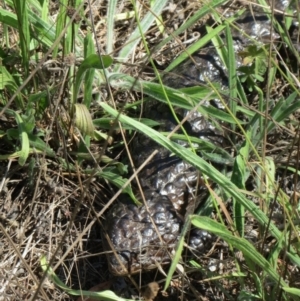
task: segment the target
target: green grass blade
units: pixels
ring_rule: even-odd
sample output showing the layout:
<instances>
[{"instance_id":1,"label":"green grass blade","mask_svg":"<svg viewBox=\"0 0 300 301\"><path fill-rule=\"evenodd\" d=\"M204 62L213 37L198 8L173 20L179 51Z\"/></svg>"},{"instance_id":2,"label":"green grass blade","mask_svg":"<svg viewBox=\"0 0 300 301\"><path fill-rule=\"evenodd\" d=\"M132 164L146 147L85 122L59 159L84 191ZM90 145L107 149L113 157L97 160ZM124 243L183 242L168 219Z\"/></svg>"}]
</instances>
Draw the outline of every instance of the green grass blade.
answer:
<instances>
[{"instance_id":1,"label":"green grass blade","mask_svg":"<svg viewBox=\"0 0 300 301\"><path fill-rule=\"evenodd\" d=\"M13 77L8 71L5 67L0 65L0 90L2 90L6 89L12 94L13 94L17 91L18 87L18 86ZM17 102L16 102L18 110L19 109L23 109L25 106L21 93L18 93L17 98Z\"/></svg>"},{"instance_id":2,"label":"green grass blade","mask_svg":"<svg viewBox=\"0 0 300 301\"><path fill-rule=\"evenodd\" d=\"M172 259L171 265L168 272L164 287L164 291L168 288L170 283L171 283L173 275L176 269L178 264L181 257L182 252L184 247L184 240L187 232L190 227L190 223L188 220L184 225L184 226L181 233L180 238L176 246L176 251L174 256Z\"/></svg>"},{"instance_id":3,"label":"green grass blade","mask_svg":"<svg viewBox=\"0 0 300 301\"><path fill-rule=\"evenodd\" d=\"M250 148L249 139L246 139L239 151L238 155L236 157L233 169L231 180L237 187L241 189L245 189L245 183L247 179L247 163L249 159L249 154ZM234 200L233 206L234 218L235 225L238 232L242 238L244 235L244 229L245 227L244 222L245 210L244 206ZM249 138L251 136L247 133Z\"/></svg>"},{"instance_id":4,"label":"green grass blade","mask_svg":"<svg viewBox=\"0 0 300 301\"><path fill-rule=\"evenodd\" d=\"M212 29L212 28L208 27L207 34L198 41L194 43L190 46L180 55L174 60L173 60L165 70L166 71L170 71L175 67L185 60L191 55L203 47L208 43L212 41L214 37L215 37L225 29L227 25L221 24L216 27ZM237 16L229 18L226 22L232 22L240 15L245 11L241 9L237 15ZM221 39L221 43L219 43L219 47L216 47L216 49L224 49L223 45L223 41ZM224 57L222 54L221 58ZM236 69L235 66L234 69Z\"/></svg>"},{"instance_id":5,"label":"green grass blade","mask_svg":"<svg viewBox=\"0 0 300 301\"><path fill-rule=\"evenodd\" d=\"M219 25L210 32L209 32L202 38L198 41L194 43L189 47L180 55L174 60L173 60L165 70L166 72L170 71L176 67L178 65L185 60L191 55L200 49L208 43L211 42L212 38L219 33L224 30L225 26L223 25Z\"/></svg>"},{"instance_id":6,"label":"green grass blade","mask_svg":"<svg viewBox=\"0 0 300 301\"><path fill-rule=\"evenodd\" d=\"M67 287L59 278L48 264L45 256L42 256L40 260L41 267L44 273L46 273L49 278L60 288L64 291L73 296L80 296L92 298L95 300L110 301L134 301L130 299L125 299L117 296L114 292L106 290L106 291L99 292L95 292L83 290L77 290Z\"/></svg>"},{"instance_id":7,"label":"green grass blade","mask_svg":"<svg viewBox=\"0 0 300 301\"><path fill-rule=\"evenodd\" d=\"M31 148L29 149L29 153L41 153L45 152L47 156L54 158L55 156L55 152L40 138L39 137L29 133L27 133L29 141ZM20 137L19 130L17 129L9 129L6 131L6 135L13 139L18 140ZM19 158L22 153L22 151L18 151L20 152L15 152L14 154L1 156L1 160L4 160L4 158L8 159L11 155L12 158Z\"/></svg>"},{"instance_id":8,"label":"green grass blade","mask_svg":"<svg viewBox=\"0 0 300 301\"><path fill-rule=\"evenodd\" d=\"M272 110L271 109L270 115L271 119L267 122L267 135L275 128L279 125L283 123L284 127L289 121L289 116L295 112L300 109L300 103L298 100L297 102L298 90L289 95L286 99L282 98L277 102ZM259 122L264 125L264 115L261 113L256 113L251 119L248 125L248 128L257 129L253 131L253 137L250 139L255 147L261 141L263 134L261 127L259 127ZM257 134L255 133L261 128L261 132ZM263 113L264 107L261 110Z\"/></svg>"},{"instance_id":9,"label":"green grass blade","mask_svg":"<svg viewBox=\"0 0 300 301\"><path fill-rule=\"evenodd\" d=\"M299 296L300 298L300 290L299 288L295 288L283 287L283 290L292 295Z\"/></svg>"},{"instance_id":10,"label":"green grass blade","mask_svg":"<svg viewBox=\"0 0 300 301\"><path fill-rule=\"evenodd\" d=\"M228 78L229 92L229 108L231 112L235 117L236 115L236 111L237 103L235 100L237 97L237 78L236 65L237 67L235 56L235 52L233 42L233 40L230 27L228 22L226 22L226 32L227 52L227 56L228 54L227 61ZM232 128L233 133L235 130L235 124L233 124L231 128Z\"/></svg>"},{"instance_id":11,"label":"green grass blade","mask_svg":"<svg viewBox=\"0 0 300 301\"><path fill-rule=\"evenodd\" d=\"M235 248L241 251L245 257L255 264L262 268L262 270L268 274L275 283L279 283L283 287L287 287L287 285L276 271L270 264L254 247L250 242L243 238L237 237L232 234L224 225L218 223L211 219L207 217L203 216L191 215L191 223L198 228L206 230L210 232L223 239Z\"/></svg>"},{"instance_id":12,"label":"green grass blade","mask_svg":"<svg viewBox=\"0 0 300 301\"><path fill-rule=\"evenodd\" d=\"M161 34L162 33L163 33L165 29L163 21L161 14L156 20L156 24ZM159 0L150 0L150 4L151 8L151 10L156 1L161 1Z\"/></svg>"},{"instance_id":13,"label":"green grass blade","mask_svg":"<svg viewBox=\"0 0 300 301\"><path fill-rule=\"evenodd\" d=\"M281 101L275 106L274 110L271 111L271 116L275 122L280 123L287 119L290 115L299 110L300 106L299 100L296 98L297 94L296 90L286 99L285 100L281 99ZM275 128L276 124L272 121L270 121L268 125L268 133L273 129Z\"/></svg>"},{"instance_id":14,"label":"green grass blade","mask_svg":"<svg viewBox=\"0 0 300 301\"><path fill-rule=\"evenodd\" d=\"M29 11L29 20L31 27L31 34L37 41L41 43L45 46L50 48L53 44L55 40L55 25L44 21L31 11Z\"/></svg>"},{"instance_id":15,"label":"green grass blade","mask_svg":"<svg viewBox=\"0 0 300 301\"><path fill-rule=\"evenodd\" d=\"M129 195L133 202L137 205L141 205L142 203L138 201L138 200L135 196L130 184L125 187L125 183L127 182L127 179L117 175L117 171L112 171L111 169L107 168L100 172L96 174L107 180L111 183L115 185L116 187L121 188L123 189L123 193L125 193Z\"/></svg>"},{"instance_id":16,"label":"green grass blade","mask_svg":"<svg viewBox=\"0 0 300 301\"><path fill-rule=\"evenodd\" d=\"M108 54L112 53L113 49L114 41L114 25L116 10L118 2L118 0L111 0L108 2L107 13L107 34L106 49L106 53Z\"/></svg>"},{"instance_id":17,"label":"green grass blade","mask_svg":"<svg viewBox=\"0 0 300 301\"><path fill-rule=\"evenodd\" d=\"M0 22L12 27L16 29L18 28L18 24L17 17L16 15L8 11L1 8L0 9Z\"/></svg>"},{"instance_id":18,"label":"green grass blade","mask_svg":"<svg viewBox=\"0 0 300 301\"><path fill-rule=\"evenodd\" d=\"M49 7L49 0L46 0L42 1L42 6L41 19L46 22L48 21Z\"/></svg>"},{"instance_id":19,"label":"green grass blade","mask_svg":"<svg viewBox=\"0 0 300 301\"><path fill-rule=\"evenodd\" d=\"M21 147L20 156L18 160L19 164L22 166L24 166L29 155L30 146L29 141L28 135L22 118L21 117L18 113L11 111L13 112L16 119L17 125L18 123L19 136L21 144Z\"/></svg>"},{"instance_id":20,"label":"green grass blade","mask_svg":"<svg viewBox=\"0 0 300 301\"><path fill-rule=\"evenodd\" d=\"M56 155L52 148L51 148L40 138L32 134L28 134L29 142L31 147L38 151L40 153L46 152L46 156L54 158Z\"/></svg>"},{"instance_id":21,"label":"green grass blade","mask_svg":"<svg viewBox=\"0 0 300 301\"><path fill-rule=\"evenodd\" d=\"M260 225L265 226L269 224L269 230L274 237L279 240L283 234L277 228L273 223L269 223L269 218L250 200L246 198L237 186L231 182L229 178L222 174L211 165L201 158L189 150L178 144L173 142L154 130L130 118L119 113L108 105L104 103L100 103L103 109L114 117L119 119L122 123L129 124L135 128L138 131L143 133L182 159L189 163L211 179L213 181L222 187L226 193L235 199L248 210L249 210L256 219ZM287 254L293 260L299 262L299 257L291 247L290 250Z\"/></svg>"},{"instance_id":22,"label":"green grass blade","mask_svg":"<svg viewBox=\"0 0 300 301\"><path fill-rule=\"evenodd\" d=\"M218 146L207 140L191 136L190 141L198 145L196 149L198 154L199 153L204 157L212 162L224 164L228 166L233 166L234 160L232 156L223 148ZM173 134L171 138L174 141L180 140L181 141L185 141L187 140L185 136L186 135L178 134ZM168 136L169 132L161 132L163 135Z\"/></svg>"},{"instance_id":23,"label":"green grass blade","mask_svg":"<svg viewBox=\"0 0 300 301\"><path fill-rule=\"evenodd\" d=\"M108 118L105 117L101 118L93 119L93 121L94 125L99 127L102 129L107 129L107 130L111 129L112 125L112 123L115 121L111 118ZM139 120L142 123L147 125L148 126L152 127L159 126L160 124L159 122L151 120L152 119L143 118L139 118L135 120ZM123 129L131 129L129 130L135 129L128 125L124 125L124 127L122 126ZM115 130L119 130L120 129L116 124L116 126Z\"/></svg>"},{"instance_id":24,"label":"green grass blade","mask_svg":"<svg viewBox=\"0 0 300 301\"><path fill-rule=\"evenodd\" d=\"M28 17L28 13L27 0L20 1L16 0L14 0L14 6L16 13L17 17L20 43L22 59L22 64L24 69L25 77L28 77L29 73L30 48L30 35Z\"/></svg>"},{"instance_id":25,"label":"green grass blade","mask_svg":"<svg viewBox=\"0 0 300 301\"><path fill-rule=\"evenodd\" d=\"M111 56L106 55L100 56L96 54L91 54L83 61L77 71L75 83L74 88L73 103L75 104L77 100L78 95L82 80L83 77L86 71L90 69L103 69L108 67L112 64L113 60Z\"/></svg>"},{"instance_id":26,"label":"green grass blade","mask_svg":"<svg viewBox=\"0 0 300 301\"><path fill-rule=\"evenodd\" d=\"M131 186L130 184L125 185L128 180L128 179L121 176L120 174L127 172L126 168L119 162L116 162L114 166L112 166L113 164L104 156L102 156L101 159L104 163L109 164L111 165L107 167L96 173L97 176L105 179L120 189L121 188L122 188L122 192L128 194L132 200L136 205L141 205L141 204L135 196ZM88 153L79 153L77 152L73 154L86 159L91 159ZM62 162L64 167L75 172L77 170L75 166L69 163L68 166L66 164ZM92 169L88 168L83 171L87 174L94 174L94 169Z\"/></svg>"},{"instance_id":27,"label":"green grass blade","mask_svg":"<svg viewBox=\"0 0 300 301\"><path fill-rule=\"evenodd\" d=\"M85 74L84 85L84 103L89 110L90 106L92 99L92 94L94 79L95 73L95 69L93 68L88 69ZM84 40L84 57L85 59L89 57L90 55L95 54L95 50L93 38L91 33L89 32L88 32Z\"/></svg>"},{"instance_id":28,"label":"green grass blade","mask_svg":"<svg viewBox=\"0 0 300 301\"><path fill-rule=\"evenodd\" d=\"M271 19L273 23L272 23L274 27L279 34L281 38L288 47L291 50L295 50L295 48L292 43L288 33L288 28L284 29L281 25L276 19L277 18L272 18L272 12L271 10L272 6L271 6L264 0L258 0L258 2L261 6L264 11L265 11L267 16ZM294 51L295 56L298 57L299 57L298 51ZM293 2L292 0L291 3ZM297 2L296 0L295 3Z\"/></svg>"},{"instance_id":29,"label":"green grass blade","mask_svg":"<svg viewBox=\"0 0 300 301\"><path fill-rule=\"evenodd\" d=\"M156 16L160 15L163 9L166 5L168 2L168 0L159 0L161 1L156 1L152 8L151 7L151 11L148 12L140 23L140 28L136 28L133 32L129 38L125 43L125 45L119 53L117 58L123 62L126 62L129 56L135 48L138 43L140 42L141 38L140 29L141 29L143 33L147 33L146 32L152 25L156 18ZM122 65L117 63L113 71L117 71L116 72L120 70Z\"/></svg>"},{"instance_id":30,"label":"green grass blade","mask_svg":"<svg viewBox=\"0 0 300 301\"><path fill-rule=\"evenodd\" d=\"M141 92L164 103L169 104L166 98L165 92L166 93L171 103L176 106L189 110L193 109L199 102L199 99L203 99L210 100L220 96L221 95L216 93L209 87L203 87L203 86L188 88L181 89L179 90L167 87L162 88L160 84L150 82L142 81L138 81L132 77L121 74L112 74L109 79L110 83L115 87L119 87L132 89L136 91ZM218 120L230 123L230 124L239 122L238 123L242 124L243 122L239 120L234 116L233 116L212 106L199 106L198 111L204 116L211 119L215 118ZM216 89L219 89L219 85L216 85Z\"/></svg>"},{"instance_id":31,"label":"green grass blade","mask_svg":"<svg viewBox=\"0 0 300 301\"><path fill-rule=\"evenodd\" d=\"M56 21L56 31L55 35L54 40L60 35L66 23L66 17L68 2L68 0L61 0L59 3L59 12ZM54 50L53 48L52 57L56 59L59 49L62 46L59 44L55 46Z\"/></svg>"},{"instance_id":32,"label":"green grass blade","mask_svg":"<svg viewBox=\"0 0 300 301\"><path fill-rule=\"evenodd\" d=\"M198 11L185 22L183 24L180 28L173 32L173 34L169 36L169 37L165 39L155 47L154 51L158 51L159 50L168 43L180 34L189 28L192 28L195 23L196 23L202 18L208 14L216 8L227 2L227 0L204 0L206 1L202 1L203 5L199 11Z\"/></svg>"},{"instance_id":33,"label":"green grass blade","mask_svg":"<svg viewBox=\"0 0 300 301\"><path fill-rule=\"evenodd\" d=\"M40 42L45 46L50 47L52 46L54 41L55 41L55 26L53 29L53 24L49 24L40 19L38 16L31 11L29 11L29 20L31 27L31 36L35 38L36 40ZM18 25L17 16L14 14L8 11L1 8L0 9L0 22L16 29L18 29Z\"/></svg>"}]
</instances>

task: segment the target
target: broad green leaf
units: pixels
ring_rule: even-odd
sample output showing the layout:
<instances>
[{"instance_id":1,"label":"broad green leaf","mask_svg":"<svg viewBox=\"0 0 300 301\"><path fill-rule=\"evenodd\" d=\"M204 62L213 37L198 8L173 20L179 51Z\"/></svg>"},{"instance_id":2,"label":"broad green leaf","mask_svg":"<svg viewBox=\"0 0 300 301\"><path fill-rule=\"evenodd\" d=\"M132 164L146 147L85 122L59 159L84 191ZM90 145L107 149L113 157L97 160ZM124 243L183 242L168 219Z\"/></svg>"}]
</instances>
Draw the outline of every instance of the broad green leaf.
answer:
<instances>
[{"instance_id":1,"label":"broad green leaf","mask_svg":"<svg viewBox=\"0 0 300 301\"><path fill-rule=\"evenodd\" d=\"M48 146L46 144L41 138L37 136L30 133L28 133L29 143L31 147L30 150L30 154L34 152L41 153L45 152L47 156L52 157L52 158L55 157L55 152ZM9 139L19 139L19 133L18 129L8 129L6 132L7 135ZM18 152L13 155L14 154L9 155L5 155L6 157L9 156L19 157L19 155L16 155L20 153ZM5 157L0 157L0 158L4 158Z\"/></svg>"},{"instance_id":2,"label":"broad green leaf","mask_svg":"<svg viewBox=\"0 0 300 301\"><path fill-rule=\"evenodd\" d=\"M94 69L103 69L108 67L112 64L113 60L111 56L107 55L100 56L96 54L91 54L83 61L78 69L76 76L75 87L74 95L73 96L74 104L75 104L77 100L78 94L81 84L82 79L86 71L93 68Z\"/></svg>"},{"instance_id":3,"label":"broad green leaf","mask_svg":"<svg viewBox=\"0 0 300 301\"><path fill-rule=\"evenodd\" d=\"M83 102L89 110L91 102L93 98L92 92L93 90L93 86L95 74L95 70L96 69L92 68L88 70L87 70L84 77L84 100ZM93 36L92 35L89 31L84 39L84 58L86 58L95 53L95 49Z\"/></svg>"},{"instance_id":4,"label":"broad green leaf","mask_svg":"<svg viewBox=\"0 0 300 301\"><path fill-rule=\"evenodd\" d=\"M75 104L75 123L78 129L79 129L83 136L90 135L88 136L93 137L94 135L94 127L91 114L90 113L86 106L83 104Z\"/></svg>"},{"instance_id":5,"label":"broad green leaf","mask_svg":"<svg viewBox=\"0 0 300 301\"><path fill-rule=\"evenodd\" d=\"M14 114L16 121L18 125L19 137L21 144L21 150L19 153L19 157L18 161L21 166L22 166L25 164L28 157L30 148L28 134L27 134L25 126L23 120L20 115L16 112L14 112Z\"/></svg>"},{"instance_id":6,"label":"broad green leaf","mask_svg":"<svg viewBox=\"0 0 300 301\"><path fill-rule=\"evenodd\" d=\"M0 8L0 22L10 26L17 29L18 27L17 17L16 15L12 13L7 10Z\"/></svg>"},{"instance_id":7,"label":"broad green leaf","mask_svg":"<svg viewBox=\"0 0 300 301\"><path fill-rule=\"evenodd\" d=\"M295 288L283 287L283 290L290 294L297 296L299 296L300 298L300 290L299 288Z\"/></svg>"},{"instance_id":8,"label":"broad green leaf","mask_svg":"<svg viewBox=\"0 0 300 301\"><path fill-rule=\"evenodd\" d=\"M37 150L42 153L45 152L46 154L46 156L54 158L56 155L52 148L49 147L41 138L36 136L32 134L28 134L30 146L33 148L31 149Z\"/></svg>"},{"instance_id":9,"label":"broad green leaf","mask_svg":"<svg viewBox=\"0 0 300 301\"><path fill-rule=\"evenodd\" d=\"M8 71L5 67L1 65L1 60L0 63L0 90L7 89L12 93L12 94L16 92L18 88L18 86L11 74ZM18 107L20 109L24 108L24 104L21 93L18 93L17 97Z\"/></svg>"}]
</instances>

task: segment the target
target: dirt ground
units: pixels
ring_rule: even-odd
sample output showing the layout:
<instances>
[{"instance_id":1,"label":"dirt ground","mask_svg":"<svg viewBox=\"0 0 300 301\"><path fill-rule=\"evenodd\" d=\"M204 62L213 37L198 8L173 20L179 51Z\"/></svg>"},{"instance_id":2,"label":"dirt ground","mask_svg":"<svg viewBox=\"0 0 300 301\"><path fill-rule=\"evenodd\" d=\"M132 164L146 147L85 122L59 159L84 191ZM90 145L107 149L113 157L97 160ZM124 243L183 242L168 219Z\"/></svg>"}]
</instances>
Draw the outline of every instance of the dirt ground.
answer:
<instances>
[{"instance_id":1,"label":"dirt ground","mask_svg":"<svg viewBox=\"0 0 300 301\"><path fill-rule=\"evenodd\" d=\"M71 288L88 290L93 287L98 290L112 290L125 298L139 298L137 287L144 291L145 300L153 300L157 293L157 288L163 288L167 267L131 277L116 277L110 274L101 238L102 224L105 220L105 215L99 218L97 214L104 208L107 201L113 197L117 190L113 186L95 175L91 176L83 171L94 167L94 160L85 160L81 167L77 164L73 154L76 146L70 137L64 137L64 131L58 123L54 123L49 144L56 154L54 157L32 154L26 164L21 167L15 159L0 161L0 300L77 300L46 279L42 282L43 276L40 261L42 255L52 259L51 264L59 278ZM165 295L160 290L155 300L236 300L242 281L237 277L230 277L235 270L235 261L238 260L242 266L247 264L241 254L232 250L223 241L216 241L213 247L199 259L201 266L196 273L193 267L185 268L185 275L176 274L171 282L171 286ZM197 38L207 20L206 17L161 49L155 49L162 37L156 25L147 34L148 45L153 51L153 58L158 69L163 70L180 53ZM173 0L162 14L167 32L172 32L179 27L201 7L201 1L189 1ZM293 143L291 136L287 133L279 130L268 140L273 146L270 150L270 156L280 157L280 161L298 162L298 144L294 146L289 154L281 153L287 143ZM124 72L138 78L153 79L154 75L148 63L144 61L145 50L142 45L138 45L129 64L124 64ZM105 46L106 26L103 20L107 11L107 2L96 0L91 3L96 32L95 37L101 46ZM93 154L104 154L112 159L121 160L125 149L111 146L121 141L121 133L114 133L114 143L108 146L103 142L93 142L91 148ZM117 53L130 33L137 24L131 19L116 22L115 31L115 49L113 55ZM282 182L286 193L292 197L299 183L292 173L278 174L278 182ZM50 84L59 82L68 69L64 61L56 63L59 71L43 71ZM283 261L279 269L287 269L294 287L299 287L300 269ZM113 91L115 99L120 103L129 98L136 100L140 97L134 92ZM53 121L50 109L36 126L37 136L40 129L44 130ZM0 118L0 130L15 127L14 118ZM132 7L129 1L125 1L120 4L120 12L131 11ZM1 153L9 153L13 150L0 139ZM273 95L280 93L284 95L283 87L285 83L279 82L277 87L272 91ZM53 17L57 14L58 1L51 1ZM64 105L60 104L57 119L64 118ZM215 269L219 271L220 281L205 281L216 275ZM248 225L252 230L258 227L249 215ZM62 164L58 157L64 158L66 162L75 168L70 169ZM104 86L101 97L108 99L108 92ZM87 25L82 21L81 29L84 34L87 30ZM92 115L100 108L95 104L92 108ZM271 247L274 242L271 237L266 240ZM87 19L90 12L87 4L85 11ZM255 290L249 281L249 291ZM294 112L294 118L298 119L298 112ZM141 16L146 13L141 6ZM58 99L53 99L54 107ZM228 202L228 210L233 206ZM247 284L247 274L243 281ZM229 9L225 7L218 11ZM69 94L65 90L63 95Z\"/></svg>"}]
</instances>

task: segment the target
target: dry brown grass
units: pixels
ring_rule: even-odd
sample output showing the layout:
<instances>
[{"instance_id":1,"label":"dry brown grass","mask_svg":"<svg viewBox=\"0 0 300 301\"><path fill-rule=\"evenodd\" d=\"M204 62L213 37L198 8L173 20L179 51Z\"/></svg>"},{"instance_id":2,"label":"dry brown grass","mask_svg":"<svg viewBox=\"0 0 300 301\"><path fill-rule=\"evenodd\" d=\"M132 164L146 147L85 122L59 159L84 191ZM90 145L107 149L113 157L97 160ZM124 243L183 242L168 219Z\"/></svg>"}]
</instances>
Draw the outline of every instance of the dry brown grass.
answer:
<instances>
[{"instance_id":1,"label":"dry brown grass","mask_svg":"<svg viewBox=\"0 0 300 301\"><path fill-rule=\"evenodd\" d=\"M67 139L63 135L63 131L53 119L53 111L59 108L57 118L64 118L64 103L60 100L70 93L64 90L68 69L64 62L51 62L51 66L56 69L51 71L46 61L47 68L42 70L46 85L57 85L62 93L53 97L53 103L45 115L45 119L36 126L51 131L51 138L48 143L56 151L56 157L48 158L40 154L33 154L25 166L19 167L17 160L2 161L0 165L1 182L0 189L0 300L69 300L73 299L48 280L42 281L44 276L40 267L40 259L43 254L52 259L50 265L57 268L56 272L60 279L70 287L78 289L88 289L100 284L101 289L109 289L124 293L128 297L138 295L130 279L124 278L120 279L112 278L108 270L105 253L102 248L101 233L103 218L97 215L116 191L109 184L100 182L96 177L88 177L70 156L76 147L76 133L71 133ZM239 281L230 281L225 278L218 283L203 281L203 275L200 273L192 278L175 276L168 297L159 296L160 300L200 300L227 300L226 293L235 299L239 288ZM205 20L200 20L196 27L190 28L173 42L154 52L153 57L159 68L164 69L177 54L181 52L193 39ZM192 0L186 1L177 0L171 3L162 15L168 34L177 28L199 8L201 2ZM153 78L153 73L144 60L145 51L141 43L135 50L131 63L123 66L126 72L136 77ZM85 9L86 16L93 14L96 30L95 35L101 46L105 45L106 28L103 19L106 13L106 2L96 0L91 3L92 11ZM236 254L232 252L221 242L217 242L213 251L218 257L218 267L222 273L232 272ZM132 19L117 22L115 29L117 33L115 47L116 54L136 24ZM138 286L144 286L154 281L162 283L165 276L151 272L133 277ZM162 36L154 25L147 35L150 49L154 49ZM59 156L75 166L78 170L68 172L60 165ZM300 285L296 278L300 276L299 271L291 265L278 268L287 268L295 281L295 285ZM0 119L0 129L15 127L14 119ZM92 149L95 154L101 152L105 144L93 142ZM129 1L123 1L119 12L129 11L132 9ZM0 139L0 148L4 153L11 151ZM53 1L51 13L55 17L58 7ZM123 98L124 94L113 90L115 96ZM210 261L207 257L200 260L205 265ZM118 159L120 153L114 152L111 157ZM94 163L91 159L85 165L93 167ZM145 14L145 8L141 6L141 15ZM86 33L86 27L82 25L82 32ZM121 139L118 134L114 139ZM296 189L292 187L290 194ZM135 94L129 94L133 99Z\"/></svg>"}]
</instances>

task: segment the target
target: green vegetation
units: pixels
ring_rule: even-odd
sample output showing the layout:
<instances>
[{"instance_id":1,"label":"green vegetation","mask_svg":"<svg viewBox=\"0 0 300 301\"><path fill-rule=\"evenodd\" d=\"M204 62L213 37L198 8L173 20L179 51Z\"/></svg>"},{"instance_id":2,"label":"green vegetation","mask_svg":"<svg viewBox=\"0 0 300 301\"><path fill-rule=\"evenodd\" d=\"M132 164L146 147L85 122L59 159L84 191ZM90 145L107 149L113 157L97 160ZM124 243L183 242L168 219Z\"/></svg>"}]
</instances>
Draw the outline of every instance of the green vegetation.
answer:
<instances>
[{"instance_id":1,"label":"green vegetation","mask_svg":"<svg viewBox=\"0 0 300 301\"><path fill-rule=\"evenodd\" d=\"M291 12L285 16L282 24L270 17L283 43L285 58L274 40L263 45L254 40L239 55L243 60L243 65L237 68L232 30L240 30L235 21L246 9L237 10L232 17L224 19L217 8L225 4L225 0L204 1L193 8L188 19L170 33L166 10L169 0L153 1L148 5L135 1L128 2L122 11L118 10L119 1L109 1L100 17L94 14L89 2L86 7L82 0L53 2L49 0L3 0L0 10L0 32L2 37L0 48L0 157L2 179L0 185L0 245L6 246L0 257L7 275L1 280L2 294L16 290L24 300L68 300L63 291L73 295L91 296L100 300L125 300L109 290L100 294L81 291L83 276L78 272L77 285L81 290L71 289L73 282L74 263L82 254L82 240L86 241L94 226L100 224L103 213L121 193L127 193L135 203L140 204L130 184L132 178L127 166L120 158L135 131L141 132L197 168L203 176L210 194L202 208L187 220L174 259L164 282L165 291L179 270L185 235L191 224L214 234L228 244L228 258L224 258L231 266L222 274L209 272L201 260L195 259L187 263L206 277L205 281L222 293L225 300L300 300L299 209L299 101L299 72L300 56L288 32L293 20ZM170 72L190 56L212 42L227 69L228 89L215 83L178 90L164 86L154 58L157 54L174 45L178 48L178 38L211 15L217 20L213 27L206 25L206 33L186 47L181 42L179 54L163 71ZM149 98L168 104L175 115L175 107L198 111L218 128L226 128L232 143L232 149L226 149L205 140L183 134L160 133L153 129L158 122L139 117L140 105ZM223 104L225 110L221 111L212 106L199 106L200 101L217 99ZM50 228L40 237L41 209L44 217L50 216ZM249 222L257 232L255 245L247 240ZM54 288L43 283L47 275L58 285ZM143 73L145 64L152 69L151 80ZM185 148L178 144L178 139L189 141L191 148ZM65 223L57 239L55 231L63 218ZM257 0L267 14L271 10L263 0ZM22 280L17 272L22 266L28 282ZM92 274L101 273L103 281L107 279L107 271L99 270ZM20 211L16 217L12 217L13 205ZM100 197L103 207L96 200L101 191L107 198ZM236 251L240 251L244 260L235 259ZM104 189L117 192L110 198ZM125 96L126 102L118 101L118 95ZM239 288L234 297L231 292L234 288ZM107 185L103 189L94 181ZM21 287L15 288L17 277ZM187 268L182 273L188 278ZM225 33L226 45L221 37ZM65 286L58 278L64 278ZM263 250L268 243L269 251Z\"/></svg>"}]
</instances>

